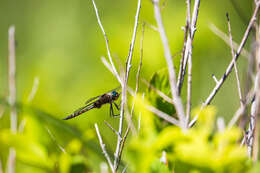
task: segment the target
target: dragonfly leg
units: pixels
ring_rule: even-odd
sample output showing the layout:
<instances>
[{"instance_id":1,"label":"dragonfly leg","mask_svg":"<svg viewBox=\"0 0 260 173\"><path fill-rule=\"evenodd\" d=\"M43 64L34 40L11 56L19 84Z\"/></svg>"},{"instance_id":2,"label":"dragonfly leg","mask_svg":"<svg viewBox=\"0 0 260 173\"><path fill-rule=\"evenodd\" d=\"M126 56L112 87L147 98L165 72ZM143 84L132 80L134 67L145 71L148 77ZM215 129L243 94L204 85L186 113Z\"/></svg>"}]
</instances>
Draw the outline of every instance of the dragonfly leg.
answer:
<instances>
[{"instance_id":1,"label":"dragonfly leg","mask_svg":"<svg viewBox=\"0 0 260 173\"><path fill-rule=\"evenodd\" d=\"M110 105L110 110L111 108L110 112L111 112L113 117L117 117L121 114L114 114L113 106L111 102ZM118 108L117 105L116 107Z\"/></svg>"},{"instance_id":2,"label":"dragonfly leg","mask_svg":"<svg viewBox=\"0 0 260 173\"><path fill-rule=\"evenodd\" d=\"M113 102L115 106L117 109L118 110L120 110L118 105L114 102Z\"/></svg>"},{"instance_id":3,"label":"dragonfly leg","mask_svg":"<svg viewBox=\"0 0 260 173\"><path fill-rule=\"evenodd\" d=\"M113 114L112 111L113 110L112 103L110 103L110 112L109 110L110 114L110 118Z\"/></svg>"}]
</instances>

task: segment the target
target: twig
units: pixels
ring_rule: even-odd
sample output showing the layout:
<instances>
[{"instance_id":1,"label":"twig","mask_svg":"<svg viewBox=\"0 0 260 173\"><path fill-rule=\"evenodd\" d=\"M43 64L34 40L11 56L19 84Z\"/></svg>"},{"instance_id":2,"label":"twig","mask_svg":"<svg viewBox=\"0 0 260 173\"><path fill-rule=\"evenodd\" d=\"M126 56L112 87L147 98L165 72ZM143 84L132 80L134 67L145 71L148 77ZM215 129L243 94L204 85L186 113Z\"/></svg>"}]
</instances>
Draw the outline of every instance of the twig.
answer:
<instances>
[{"instance_id":1,"label":"twig","mask_svg":"<svg viewBox=\"0 0 260 173\"><path fill-rule=\"evenodd\" d=\"M113 75L115 75L113 69L111 65L104 56L101 56L101 60L102 62Z\"/></svg>"},{"instance_id":2,"label":"twig","mask_svg":"<svg viewBox=\"0 0 260 173\"><path fill-rule=\"evenodd\" d=\"M172 99L165 94L163 92L156 88L147 81L146 80L142 78L142 80L141 78L142 82L154 91L161 97L166 101L169 103L173 104L173 99Z\"/></svg>"},{"instance_id":3,"label":"twig","mask_svg":"<svg viewBox=\"0 0 260 173\"><path fill-rule=\"evenodd\" d=\"M105 145L103 142L103 141L98 128L98 126L95 122L95 127L96 131L100 144L102 150L104 154L106 159L107 159L109 165L113 173L115 173L116 172L111 161L109 156L106 150Z\"/></svg>"},{"instance_id":4,"label":"twig","mask_svg":"<svg viewBox=\"0 0 260 173\"><path fill-rule=\"evenodd\" d=\"M107 54L111 65L113 70L113 74L114 74L121 85L123 84L121 79L114 65L111 54L109 44L109 42L104 29L101 22L98 12L98 9L97 8L94 0L92 0L92 1L95 11L98 22L99 25L101 29L104 36L106 42Z\"/></svg>"},{"instance_id":5,"label":"twig","mask_svg":"<svg viewBox=\"0 0 260 173\"><path fill-rule=\"evenodd\" d=\"M186 49L190 49L188 51L188 73L187 90L187 99L186 112L186 116L185 125L187 128L190 119L191 103L191 98L192 90L191 92L192 82L192 41L190 41L189 40L191 40L191 30L192 32L190 17L190 7L191 3L190 0L187 0L187 15L188 21L187 19L188 25L188 38L188 45L186 45Z\"/></svg>"},{"instance_id":6,"label":"twig","mask_svg":"<svg viewBox=\"0 0 260 173\"><path fill-rule=\"evenodd\" d=\"M122 172L123 173L125 173L127 169L128 166L126 165Z\"/></svg>"},{"instance_id":7,"label":"twig","mask_svg":"<svg viewBox=\"0 0 260 173\"><path fill-rule=\"evenodd\" d=\"M11 113L10 117L11 121L11 131L15 133L17 129L17 114L15 105L16 99L16 86L15 75L16 71L15 54L15 27L13 26L12 25L9 29L9 59L8 57L9 63L9 101L11 109Z\"/></svg>"},{"instance_id":8,"label":"twig","mask_svg":"<svg viewBox=\"0 0 260 173\"><path fill-rule=\"evenodd\" d=\"M180 124L180 122L173 117L168 115L169 114L167 114L152 106L148 105L146 105L146 109L147 109L152 112L158 116L162 118L168 122L175 125L179 127L181 127Z\"/></svg>"},{"instance_id":9,"label":"twig","mask_svg":"<svg viewBox=\"0 0 260 173\"><path fill-rule=\"evenodd\" d=\"M4 113L5 109L6 108L2 105L0 105L0 119L1 119Z\"/></svg>"},{"instance_id":10,"label":"twig","mask_svg":"<svg viewBox=\"0 0 260 173\"><path fill-rule=\"evenodd\" d=\"M247 105L250 103L253 97L253 90L251 91L249 91L245 99L245 103L241 106L240 104L240 106L237 110L234 115L231 119L228 124L228 129L229 129L236 123L240 116L244 114L246 110Z\"/></svg>"},{"instance_id":11,"label":"twig","mask_svg":"<svg viewBox=\"0 0 260 173\"><path fill-rule=\"evenodd\" d=\"M187 6L187 12L185 24L184 31L184 38L183 45L182 54L179 70L177 82L178 92L179 96L181 92L181 87L180 83L182 76L183 72L184 58L185 51L187 42L187 38L189 29L190 29L188 25L188 20L190 20L190 9L188 9L188 3ZM191 1L186 1L186 3L189 2ZM189 6L190 8L190 3Z\"/></svg>"},{"instance_id":12,"label":"twig","mask_svg":"<svg viewBox=\"0 0 260 173\"><path fill-rule=\"evenodd\" d=\"M178 84L179 91L179 95L180 95L182 86L183 86L183 83L186 71L186 67L188 60L191 55L190 54L192 50L192 44L194 37L196 29L196 26L198 15L200 4L200 0L195 0L194 6L193 9L192 19L189 32L190 37L188 37L184 53L184 62L183 67L182 74L180 78L180 82Z\"/></svg>"},{"instance_id":13,"label":"twig","mask_svg":"<svg viewBox=\"0 0 260 173\"><path fill-rule=\"evenodd\" d=\"M220 88L231 72L233 68L234 64L234 62L238 60L240 54L248 38L250 30L251 30L256 19L256 17L258 13L259 8L259 4L257 4L253 14L248 25L238 49L234 57L230 63L221 79L219 81L214 88L206 100L203 104L201 108L202 110L207 104L208 106ZM198 117L198 113L194 118L189 124L190 127L193 126L196 121Z\"/></svg>"},{"instance_id":14,"label":"twig","mask_svg":"<svg viewBox=\"0 0 260 173\"><path fill-rule=\"evenodd\" d=\"M219 82L215 75L213 74L212 73L212 77L216 83L217 84Z\"/></svg>"},{"instance_id":15,"label":"twig","mask_svg":"<svg viewBox=\"0 0 260 173\"><path fill-rule=\"evenodd\" d=\"M217 121L218 132L224 132L225 128L225 122L223 117L219 117L218 116Z\"/></svg>"},{"instance_id":16,"label":"twig","mask_svg":"<svg viewBox=\"0 0 260 173\"><path fill-rule=\"evenodd\" d=\"M238 93L240 101L241 108L242 106L243 108L244 103L243 102L242 94L241 90L240 81L238 73L237 64L235 60L234 65L234 67L236 79L237 83ZM228 13L226 14L227 18L228 28L230 40L231 53L233 60L235 56L233 45L233 41L232 37L231 28L230 19Z\"/></svg>"},{"instance_id":17,"label":"twig","mask_svg":"<svg viewBox=\"0 0 260 173\"><path fill-rule=\"evenodd\" d=\"M210 30L216 35L224 41L227 45L231 47L230 42L229 36L223 32L213 24L211 23L209 26ZM249 59L248 58L251 56L249 52L244 48L243 48L241 52L241 56L242 54L245 58ZM234 47L237 51L239 45L237 45L239 44L233 41L233 49Z\"/></svg>"},{"instance_id":18,"label":"twig","mask_svg":"<svg viewBox=\"0 0 260 173\"><path fill-rule=\"evenodd\" d=\"M258 142L258 138L259 132L257 131L258 129L258 115L260 111L260 66L260 45L259 47L260 41L259 37L260 32L259 27L258 25L255 26L256 30L256 36L255 34L256 40L256 44L257 46L255 50L256 73L256 74L254 82L254 98L251 107L251 114L249 123L247 141L249 158L250 156L253 160L255 163L258 159L258 147L259 149ZM259 2L258 5L260 2L260 0Z\"/></svg>"},{"instance_id":19,"label":"twig","mask_svg":"<svg viewBox=\"0 0 260 173\"><path fill-rule=\"evenodd\" d=\"M8 48L9 46L9 55L8 59L9 63L9 69L8 73L9 83L9 100L11 112L10 115L11 131L14 133L16 133L17 129L17 113L15 104L16 100L16 86L15 75L16 71L15 52L15 27L13 26L12 25L9 29ZM9 152L8 163L8 171L9 173L13 173L15 172L16 152L14 148L10 148Z\"/></svg>"},{"instance_id":20,"label":"twig","mask_svg":"<svg viewBox=\"0 0 260 173\"><path fill-rule=\"evenodd\" d=\"M180 124L181 128L185 129L185 116L182 102L180 97L178 93L178 89L176 83L175 69L174 68L171 54L170 49L168 44L168 40L165 31L162 21L159 5L159 0L155 0L153 1L154 7L154 11L155 17L158 27L161 39L163 44L164 50L164 54L168 67L169 78L172 96L174 104L176 109L177 115L180 121Z\"/></svg>"},{"instance_id":21,"label":"twig","mask_svg":"<svg viewBox=\"0 0 260 173\"><path fill-rule=\"evenodd\" d=\"M140 74L142 65L143 53L143 41L145 28L145 24L144 22L142 28L143 26L143 28L141 36L141 46L140 55L140 59L137 73L136 78L136 86L134 95L133 102L131 110L131 114L130 115L132 119L134 107L135 105L136 97L139 87Z\"/></svg>"},{"instance_id":22,"label":"twig","mask_svg":"<svg viewBox=\"0 0 260 173\"><path fill-rule=\"evenodd\" d=\"M144 20L144 24L155 31L159 32L157 31L159 31L157 27L145 21Z\"/></svg>"},{"instance_id":23,"label":"twig","mask_svg":"<svg viewBox=\"0 0 260 173\"><path fill-rule=\"evenodd\" d=\"M247 28L242 39L242 40L236 53L226 70L226 71L220 80L204 103L204 105L206 105L210 104L210 103L219 89L222 85L231 72L233 68L235 61L237 61L238 58L240 54L242 49L244 46L246 41L247 41L249 34L250 30L251 30L255 20L256 20L256 16L258 12L259 8L259 5L257 5L254 11L253 15Z\"/></svg>"},{"instance_id":24,"label":"twig","mask_svg":"<svg viewBox=\"0 0 260 173\"><path fill-rule=\"evenodd\" d=\"M119 133L107 122L105 120L104 122L115 134L119 137L121 137Z\"/></svg>"},{"instance_id":25,"label":"twig","mask_svg":"<svg viewBox=\"0 0 260 173\"><path fill-rule=\"evenodd\" d=\"M143 53L143 41L145 28L145 24L144 21L142 26L143 28L141 36L141 42L140 59L137 73L136 78L136 86L135 91L133 97L134 97L133 101L134 100L132 105L130 117L132 120L133 113L136 97L139 87L140 74L142 65ZM122 153L126 140L126 139L128 135L130 130L131 124L128 124L128 125L127 129L123 138L122 144L121 145L120 154L119 154L121 158Z\"/></svg>"},{"instance_id":26,"label":"twig","mask_svg":"<svg viewBox=\"0 0 260 173\"><path fill-rule=\"evenodd\" d=\"M29 103L32 101L38 89L39 83L39 78L37 77L34 78L33 86L27 101Z\"/></svg>"},{"instance_id":27,"label":"twig","mask_svg":"<svg viewBox=\"0 0 260 173\"><path fill-rule=\"evenodd\" d=\"M44 126L51 138L58 147L63 153L67 153L65 149L63 149L65 148L61 146L57 141L54 136L51 132L49 128L46 126Z\"/></svg>"},{"instance_id":28,"label":"twig","mask_svg":"<svg viewBox=\"0 0 260 173\"><path fill-rule=\"evenodd\" d=\"M120 115L119 125L119 129L118 131L121 136L122 134L123 128L124 112L124 108L127 104L127 87L128 79L130 71L132 58L135 42L137 29L139 16L141 7L141 0L138 0L137 9L135 17L134 31L133 32L132 39L126 63L126 71L123 85L122 86L121 106ZM116 150L114 154L115 157L114 162L114 170L117 170L120 160L120 150L122 142L122 138L118 137Z\"/></svg>"},{"instance_id":29,"label":"twig","mask_svg":"<svg viewBox=\"0 0 260 173\"><path fill-rule=\"evenodd\" d=\"M20 123L18 127L18 132L21 133L23 132L25 126L27 121L25 117Z\"/></svg>"},{"instance_id":30,"label":"twig","mask_svg":"<svg viewBox=\"0 0 260 173\"><path fill-rule=\"evenodd\" d=\"M1 157L0 159L0 173L3 173L3 169Z\"/></svg>"}]
</instances>

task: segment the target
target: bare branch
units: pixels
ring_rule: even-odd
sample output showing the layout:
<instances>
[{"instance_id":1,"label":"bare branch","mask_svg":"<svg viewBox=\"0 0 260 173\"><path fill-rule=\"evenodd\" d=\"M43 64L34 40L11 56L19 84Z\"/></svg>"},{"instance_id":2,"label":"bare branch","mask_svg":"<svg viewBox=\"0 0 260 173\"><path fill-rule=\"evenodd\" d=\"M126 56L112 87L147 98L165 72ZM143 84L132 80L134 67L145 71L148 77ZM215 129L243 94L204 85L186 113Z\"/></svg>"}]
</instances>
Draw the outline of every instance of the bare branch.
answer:
<instances>
[{"instance_id":1,"label":"bare branch","mask_svg":"<svg viewBox=\"0 0 260 173\"><path fill-rule=\"evenodd\" d=\"M67 153L64 147L61 146L55 138L53 134L51 133L50 129L46 126L44 126L50 136L53 141L63 153Z\"/></svg>"},{"instance_id":2,"label":"bare branch","mask_svg":"<svg viewBox=\"0 0 260 173\"><path fill-rule=\"evenodd\" d=\"M245 103L239 107L230 121L229 120L228 127L229 129L236 123L240 116L244 114L246 110L247 105L250 103L253 97L254 92L253 91L252 89L251 91L249 91L245 99Z\"/></svg>"},{"instance_id":3,"label":"bare branch","mask_svg":"<svg viewBox=\"0 0 260 173\"><path fill-rule=\"evenodd\" d=\"M113 173L115 173L116 172L111 161L109 156L106 150L105 145L103 142L103 141L98 128L98 126L95 122L95 126L96 132L97 133L101 148L104 154L106 159L107 159L109 165Z\"/></svg>"},{"instance_id":4,"label":"bare branch","mask_svg":"<svg viewBox=\"0 0 260 173\"><path fill-rule=\"evenodd\" d=\"M103 27L98 13L98 9L97 8L94 0L92 0L92 1L95 11L98 22L99 25L101 29L104 36L106 42L107 54L111 65L113 70L113 75L114 73L116 77L120 84L123 85L122 81L117 71L113 62L110 50L108 38L107 37L105 31Z\"/></svg>"},{"instance_id":5,"label":"bare branch","mask_svg":"<svg viewBox=\"0 0 260 173\"><path fill-rule=\"evenodd\" d=\"M5 109L6 108L2 105L0 105L0 119L1 119L4 113Z\"/></svg>"},{"instance_id":6,"label":"bare branch","mask_svg":"<svg viewBox=\"0 0 260 173\"><path fill-rule=\"evenodd\" d=\"M216 35L224 41L227 45L231 47L230 42L229 36L227 35L218 28L213 24L211 23L209 26L210 30ZM251 56L249 52L244 48L243 48L241 52L241 56L242 54L245 58L249 59L248 58ZM233 48L237 50L239 45L237 45L239 44L233 41Z\"/></svg>"},{"instance_id":7,"label":"bare branch","mask_svg":"<svg viewBox=\"0 0 260 173\"><path fill-rule=\"evenodd\" d=\"M8 42L9 54L8 61L9 69L8 67L9 89L9 100L11 112L10 115L11 131L14 133L18 132L17 131L17 113L15 104L16 102L16 80L15 82L16 66L15 47L15 27L13 26L12 25L9 29L8 34L9 34L8 38ZM9 153L8 162L8 171L9 173L13 173L15 172L16 152L14 148L10 148Z\"/></svg>"},{"instance_id":8,"label":"bare branch","mask_svg":"<svg viewBox=\"0 0 260 173\"><path fill-rule=\"evenodd\" d=\"M33 99L38 89L39 83L39 79L40 78L36 77L35 76L33 84L32 89L28 98L27 102L30 103Z\"/></svg>"},{"instance_id":9,"label":"bare branch","mask_svg":"<svg viewBox=\"0 0 260 173\"><path fill-rule=\"evenodd\" d=\"M142 65L143 53L143 41L145 28L145 24L144 21L142 26L143 28L141 36L141 41L140 60L137 73L136 78L136 86L135 91L133 97L134 97L130 116L131 120L128 121L130 122L132 120L134 107L136 99L136 97L139 87L140 74ZM124 146L132 124L129 123L127 129L123 138L122 145L121 143L120 155L119 153L120 157L121 157ZM135 129L133 127L133 130L135 134L137 133ZM129 87L128 89L130 89Z\"/></svg>"},{"instance_id":10,"label":"bare branch","mask_svg":"<svg viewBox=\"0 0 260 173\"><path fill-rule=\"evenodd\" d=\"M181 128L185 129L185 116L182 102L180 97L178 93L178 89L176 84L176 80L175 71L173 64L172 57L168 43L168 40L165 31L162 21L159 5L159 0L155 0L153 1L154 7L155 19L156 19L160 35L163 44L164 50L164 54L168 67L169 78L172 96L174 104L176 109L177 115L180 120L181 125Z\"/></svg>"},{"instance_id":11,"label":"bare branch","mask_svg":"<svg viewBox=\"0 0 260 173\"><path fill-rule=\"evenodd\" d=\"M256 73L254 83L254 97L251 106L251 111L248 129L247 134L248 132L247 139L247 144L249 157L251 157L255 163L258 159L258 152L259 148L258 143L258 138L259 133L258 130L259 126L258 121L258 117L260 110L260 64L260 45L259 47L260 41L259 37L260 35L260 30L258 25L255 25L256 33L255 37L256 41L255 57L255 61L256 67L255 65L256 71ZM260 1L259 1L258 6L260 2Z\"/></svg>"},{"instance_id":12,"label":"bare branch","mask_svg":"<svg viewBox=\"0 0 260 173\"><path fill-rule=\"evenodd\" d=\"M240 102L241 107L244 104L243 101L241 89L239 75L238 76L238 71L236 61L234 61L234 65L235 73L237 84L238 91ZM230 41L231 53L233 60L235 57L235 55L233 45L233 41L232 37L231 28L230 19L228 13L225 15L227 16L228 26Z\"/></svg>"},{"instance_id":13,"label":"bare branch","mask_svg":"<svg viewBox=\"0 0 260 173\"><path fill-rule=\"evenodd\" d=\"M202 110L207 104L208 106L220 88L231 72L233 68L235 61L237 61L242 50L248 38L250 32L253 26L256 19L258 12L260 3L259 5L259 2L256 6L256 7L251 18L247 28L245 32L241 42L236 53L234 57L230 63L221 79L219 81L214 88L206 100L203 104L201 108ZM189 124L189 127L193 126L196 121L198 117L198 113L194 118Z\"/></svg>"},{"instance_id":14,"label":"bare branch","mask_svg":"<svg viewBox=\"0 0 260 173\"><path fill-rule=\"evenodd\" d=\"M0 173L3 173L3 169L1 157L0 159Z\"/></svg>"},{"instance_id":15,"label":"bare branch","mask_svg":"<svg viewBox=\"0 0 260 173\"><path fill-rule=\"evenodd\" d=\"M256 16L258 12L259 8L259 6L258 4L256 8L248 26L246 31L245 32L239 47L234 57L227 68L226 71L220 80L204 103L204 105L206 105L210 104L210 103L219 89L222 85L231 72L233 68L235 61L237 61L238 58L240 54L242 49L244 46L246 41L247 41L249 34L250 30L251 30L255 20L256 20Z\"/></svg>"},{"instance_id":16,"label":"bare branch","mask_svg":"<svg viewBox=\"0 0 260 173\"><path fill-rule=\"evenodd\" d=\"M152 106L148 105L146 105L146 109L147 109L152 112L158 116L162 118L168 122L175 125L179 127L181 127L180 124L180 122L173 117L168 115L169 114L167 114Z\"/></svg>"},{"instance_id":17,"label":"bare branch","mask_svg":"<svg viewBox=\"0 0 260 173\"><path fill-rule=\"evenodd\" d=\"M147 81L144 79L142 79L142 82L154 91L161 97L166 101L169 103L173 104L173 99L169 98L168 96L158 89L156 88Z\"/></svg>"},{"instance_id":18,"label":"bare branch","mask_svg":"<svg viewBox=\"0 0 260 173\"><path fill-rule=\"evenodd\" d=\"M190 37L188 37L187 42L185 47L184 56L184 62L182 71L182 75L178 84L179 91L179 95L180 95L186 71L186 67L189 57L193 55L191 55L192 48L192 44L196 29L196 26L198 15L200 4L200 0L195 0L194 6L193 9L192 19L191 24L189 28L189 33Z\"/></svg>"},{"instance_id":19,"label":"bare branch","mask_svg":"<svg viewBox=\"0 0 260 173\"><path fill-rule=\"evenodd\" d=\"M219 82L215 75L213 74L212 73L212 77L216 83L217 84Z\"/></svg>"},{"instance_id":20,"label":"bare branch","mask_svg":"<svg viewBox=\"0 0 260 173\"><path fill-rule=\"evenodd\" d=\"M105 120L104 122L115 134L119 137L121 137L119 133L107 122Z\"/></svg>"},{"instance_id":21,"label":"bare branch","mask_svg":"<svg viewBox=\"0 0 260 173\"><path fill-rule=\"evenodd\" d=\"M17 129L17 114L15 105L16 99L16 86L15 75L16 71L15 54L15 27L13 26L12 25L9 29L9 59L8 57L9 65L9 86L9 101L11 108L11 113L10 117L11 121L11 131L15 133Z\"/></svg>"},{"instance_id":22,"label":"bare branch","mask_svg":"<svg viewBox=\"0 0 260 173\"><path fill-rule=\"evenodd\" d=\"M130 71L132 58L135 42L137 29L139 16L141 7L141 0L138 0L137 9L135 17L134 31L133 32L132 39L126 63L126 71L124 81L122 87L121 106L120 114L119 127L118 133L121 135L122 135L123 127L124 113L124 109L127 104L127 87L128 79ZM118 137L116 150L114 154L115 155L114 166L114 170L117 170L120 160L120 150L122 142L122 138L120 138Z\"/></svg>"},{"instance_id":23,"label":"bare branch","mask_svg":"<svg viewBox=\"0 0 260 173\"><path fill-rule=\"evenodd\" d=\"M185 49L186 51L187 38L190 27L189 25L190 23L190 1L186 1L187 5L187 13L186 17L185 26L183 29L184 31L184 39L183 43L182 56L179 69L178 77L177 81L178 93L180 96L182 85L180 84L182 77L183 71L184 59ZM188 8L188 4L189 2L189 6Z\"/></svg>"},{"instance_id":24,"label":"bare branch","mask_svg":"<svg viewBox=\"0 0 260 173\"><path fill-rule=\"evenodd\" d=\"M157 31L159 31L157 27L145 21L144 20L144 24L155 31L159 32Z\"/></svg>"},{"instance_id":25,"label":"bare branch","mask_svg":"<svg viewBox=\"0 0 260 173\"><path fill-rule=\"evenodd\" d=\"M186 116L185 125L187 128L190 119L191 103L191 96L192 90L191 92L192 84L192 41L188 41L188 45L186 45L186 49L190 49L188 51L188 73L187 90L187 99L186 112ZM187 11L188 17L187 15L188 21L187 20L188 24L188 40L191 40L191 30L192 32L190 17L190 8L191 4L190 0L187 0ZM185 70L184 68L183 70Z\"/></svg>"}]
</instances>

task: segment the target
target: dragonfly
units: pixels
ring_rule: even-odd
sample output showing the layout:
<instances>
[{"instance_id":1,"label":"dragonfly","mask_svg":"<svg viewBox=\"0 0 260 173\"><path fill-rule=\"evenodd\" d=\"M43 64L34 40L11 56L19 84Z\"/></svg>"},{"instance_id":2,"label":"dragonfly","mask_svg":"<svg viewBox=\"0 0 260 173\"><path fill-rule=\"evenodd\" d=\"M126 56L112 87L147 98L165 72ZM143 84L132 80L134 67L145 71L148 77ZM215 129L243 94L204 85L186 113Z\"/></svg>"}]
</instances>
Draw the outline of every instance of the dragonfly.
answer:
<instances>
[{"instance_id":1,"label":"dragonfly","mask_svg":"<svg viewBox=\"0 0 260 173\"><path fill-rule=\"evenodd\" d=\"M71 119L80 115L94 108L100 108L103 106L101 105L108 104L109 102L110 106L110 116L114 116L112 117L119 116L114 114L113 105L119 110L119 106L114 102L119 98L120 94L120 93L115 90L117 90L120 88L118 87L104 94L91 98L85 102L85 106L82 107L78 109L71 114L62 120L66 120Z\"/></svg>"}]
</instances>

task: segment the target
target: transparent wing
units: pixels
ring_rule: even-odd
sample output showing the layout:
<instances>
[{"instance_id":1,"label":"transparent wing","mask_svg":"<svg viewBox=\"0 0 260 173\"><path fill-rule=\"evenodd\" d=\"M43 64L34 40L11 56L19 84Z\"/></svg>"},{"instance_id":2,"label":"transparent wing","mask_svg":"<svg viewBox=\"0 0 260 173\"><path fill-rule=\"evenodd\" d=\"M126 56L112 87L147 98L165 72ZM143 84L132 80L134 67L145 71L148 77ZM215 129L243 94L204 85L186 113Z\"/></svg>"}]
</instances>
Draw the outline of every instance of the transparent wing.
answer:
<instances>
[{"instance_id":1,"label":"transparent wing","mask_svg":"<svg viewBox=\"0 0 260 173\"><path fill-rule=\"evenodd\" d=\"M102 95L98 95L100 96L93 97L86 101L85 104L87 104L96 99L100 97Z\"/></svg>"},{"instance_id":2,"label":"transparent wing","mask_svg":"<svg viewBox=\"0 0 260 173\"><path fill-rule=\"evenodd\" d=\"M74 111L73 114L76 114L89 107L91 107L91 104L89 104L87 105L82 107Z\"/></svg>"},{"instance_id":3,"label":"transparent wing","mask_svg":"<svg viewBox=\"0 0 260 173\"><path fill-rule=\"evenodd\" d=\"M121 89L121 86L118 87L113 89L106 92L107 93L109 93L113 91L117 91L117 90Z\"/></svg>"},{"instance_id":4,"label":"transparent wing","mask_svg":"<svg viewBox=\"0 0 260 173\"><path fill-rule=\"evenodd\" d=\"M103 95L102 93L101 95L91 98L84 103L87 104L96 99ZM121 87L120 86L116 88L108 91L105 93L109 93L113 91L119 90Z\"/></svg>"}]
</instances>

